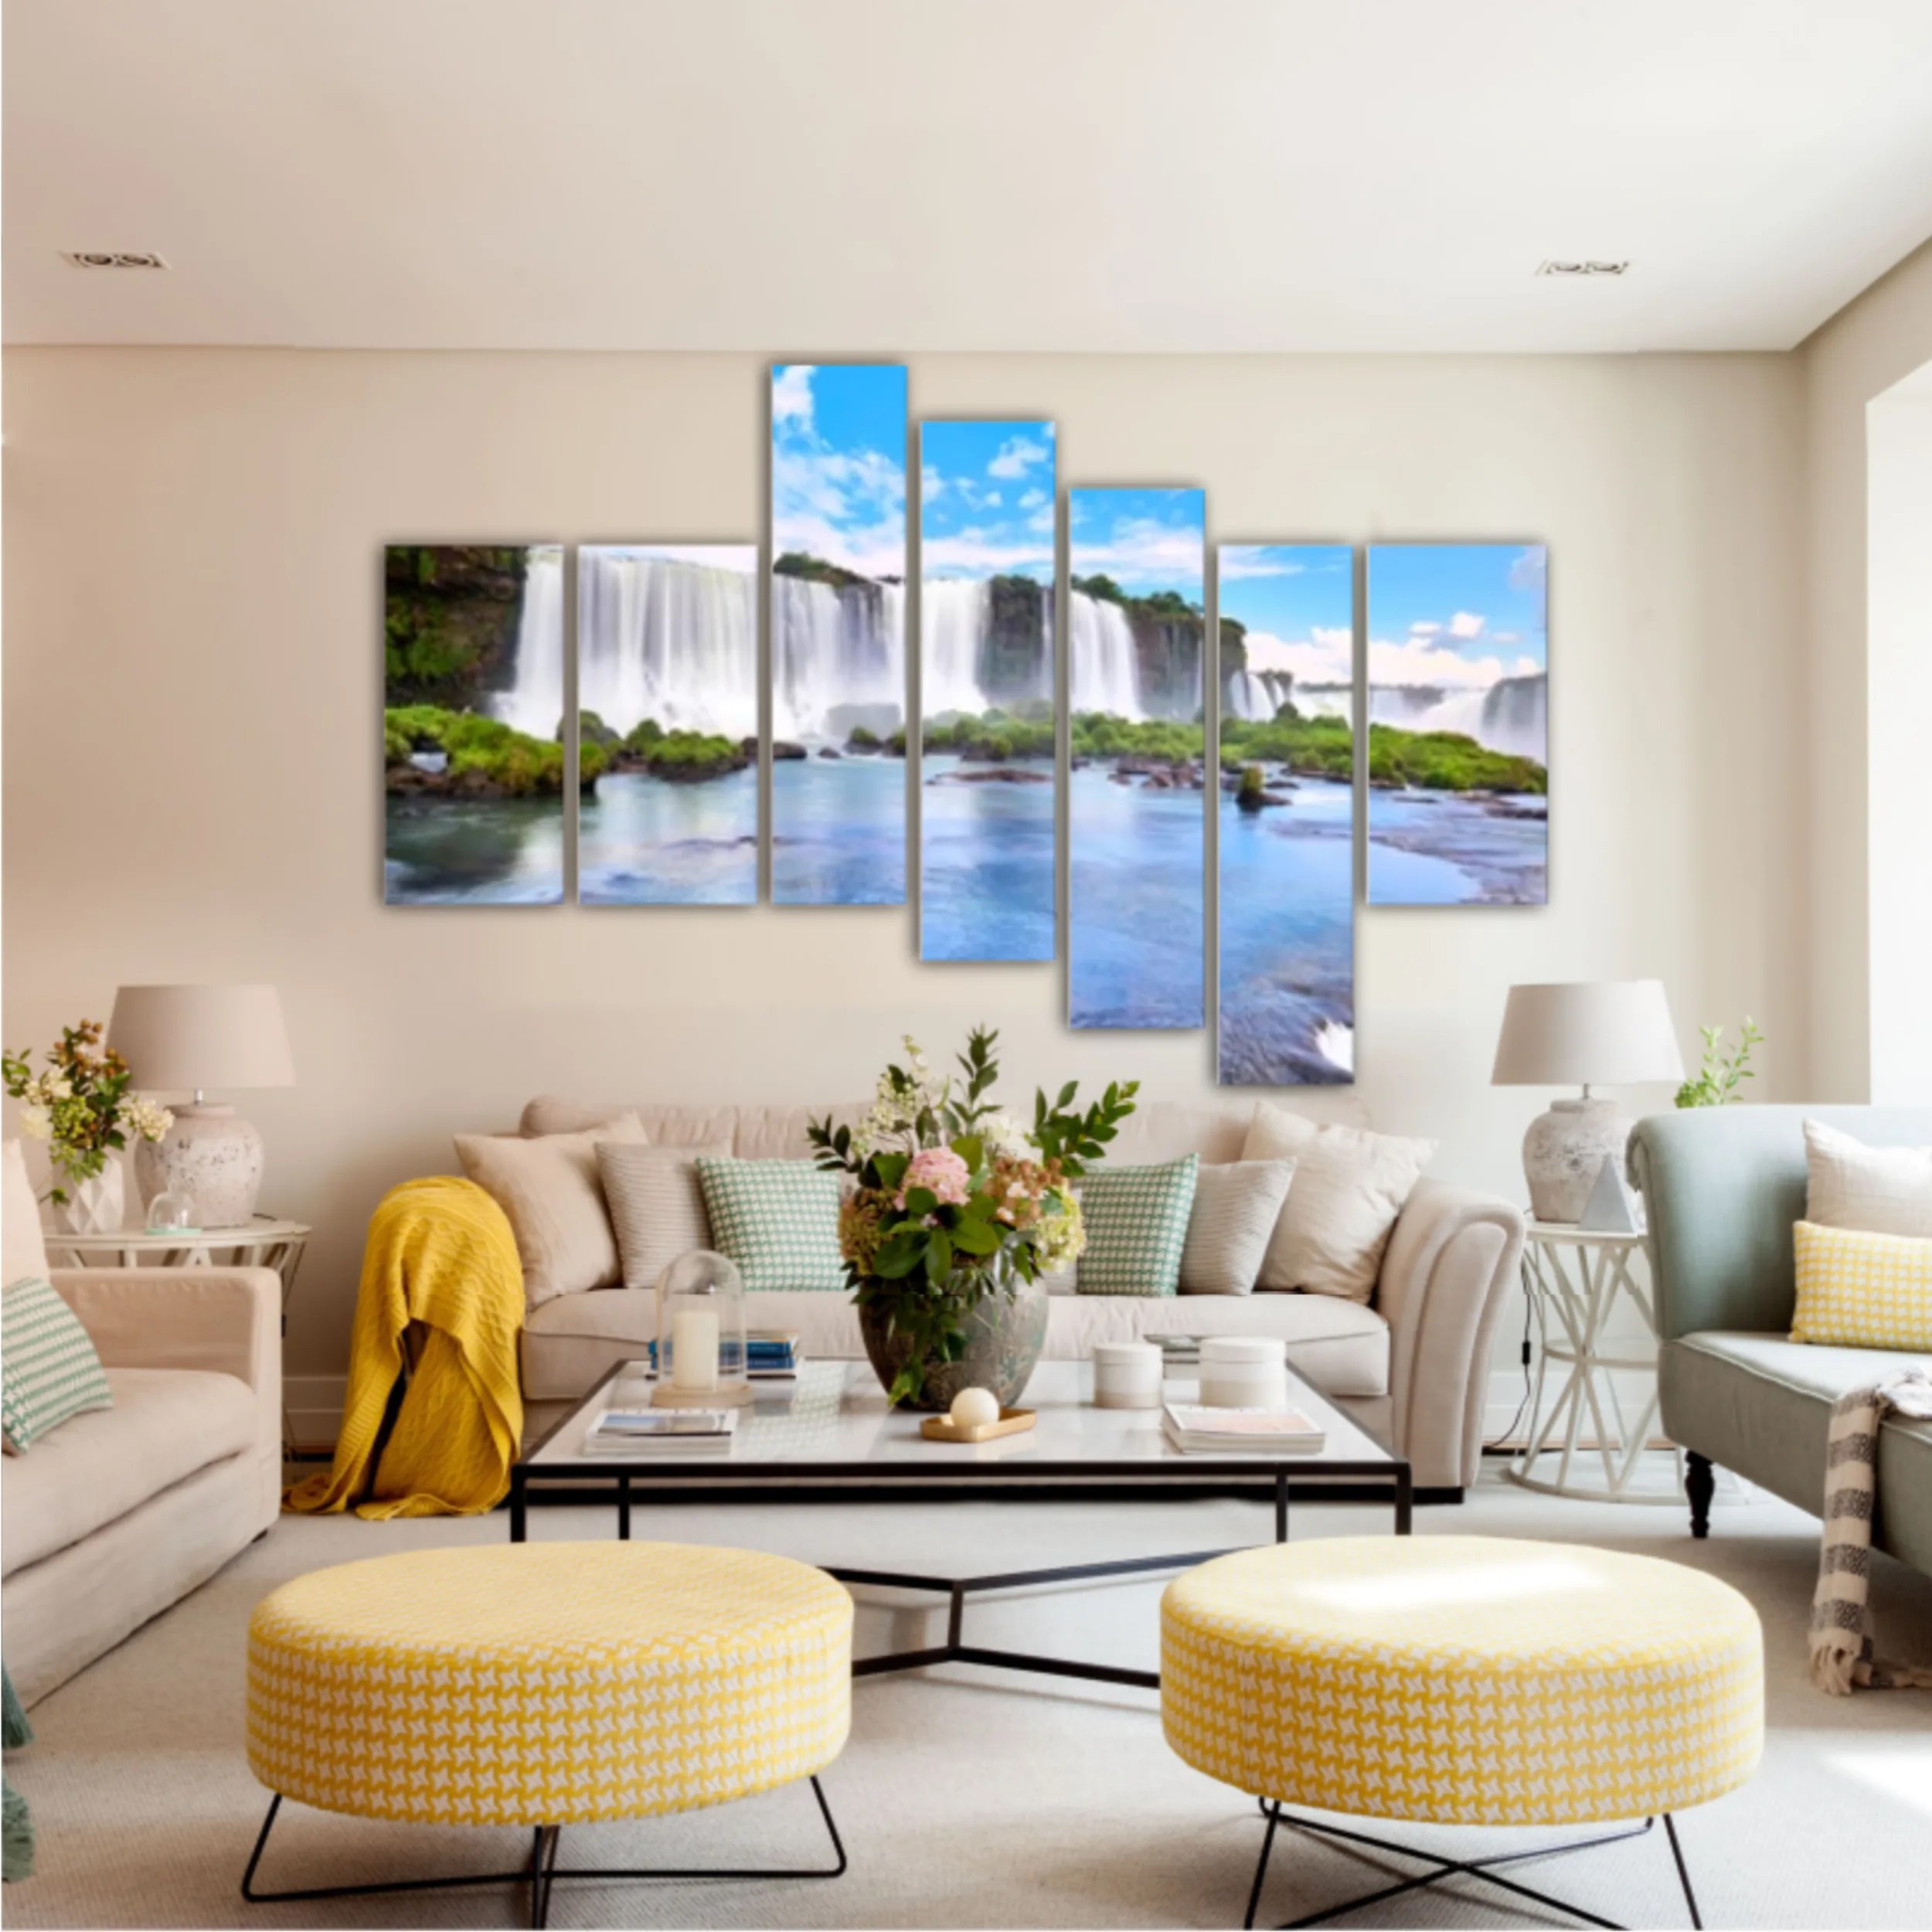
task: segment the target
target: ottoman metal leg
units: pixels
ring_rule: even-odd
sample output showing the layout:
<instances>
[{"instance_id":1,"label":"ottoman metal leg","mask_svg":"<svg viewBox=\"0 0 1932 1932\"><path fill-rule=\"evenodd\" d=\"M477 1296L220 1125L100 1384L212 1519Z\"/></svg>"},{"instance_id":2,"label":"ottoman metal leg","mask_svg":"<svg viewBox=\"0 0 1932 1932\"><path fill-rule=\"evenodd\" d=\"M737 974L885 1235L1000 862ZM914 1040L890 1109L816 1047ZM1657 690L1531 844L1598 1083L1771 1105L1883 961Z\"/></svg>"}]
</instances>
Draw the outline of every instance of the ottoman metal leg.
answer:
<instances>
[{"instance_id":1,"label":"ottoman metal leg","mask_svg":"<svg viewBox=\"0 0 1932 1932\"><path fill-rule=\"evenodd\" d=\"M461 1874L408 1880L265 1891L255 1889L254 1879L284 1798L274 1794L241 1882L241 1894L249 1903L274 1903L492 1885L528 1883L531 1893L531 1924L535 1928L546 1926L552 1889L556 1880L635 1881L652 1879L800 1879L837 1878L849 1869L849 1858L818 1775L808 1780L836 1855L836 1863L829 1868L575 1868L556 1869L563 1827L554 1825L534 1827L532 1853L527 1864L508 1872Z\"/></svg>"},{"instance_id":2,"label":"ottoman metal leg","mask_svg":"<svg viewBox=\"0 0 1932 1932\"><path fill-rule=\"evenodd\" d=\"M1651 1831L1657 1820L1648 1818L1638 1826L1553 1846L1471 1860L1454 1860L1379 1836L1300 1818L1284 1811L1279 1803L1264 1798L1259 1803L1268 1824L1250 1893L1243 1928L1253 1927L1277 1826L1283 1825L1432 1864L1434 1869L1423 1875L1398 1882L1288 1923L1297 1932L1410 1892L1430 1888L1455 1875L1467 1876L1611 1932L1621 1932L1617 1923L1499 1875L1498 1866L1558 1856L1645 1835ZM1693 1928L1701 1930L1702 1922L1672 1817L1665 1813L1662 1820Z\"/></svg>"}]
</instances>

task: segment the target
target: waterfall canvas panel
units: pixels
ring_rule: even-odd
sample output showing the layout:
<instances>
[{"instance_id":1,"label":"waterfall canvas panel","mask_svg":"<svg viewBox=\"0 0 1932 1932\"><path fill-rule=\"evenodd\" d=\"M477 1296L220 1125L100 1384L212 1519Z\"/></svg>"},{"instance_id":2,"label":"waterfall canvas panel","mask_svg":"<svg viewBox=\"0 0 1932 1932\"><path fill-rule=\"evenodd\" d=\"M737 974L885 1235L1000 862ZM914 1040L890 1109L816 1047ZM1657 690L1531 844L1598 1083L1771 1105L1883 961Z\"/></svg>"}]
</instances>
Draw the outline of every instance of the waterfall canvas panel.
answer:
<instances>
[{"instance_id":1,"label":"waterfall canvas panel","mask_svg":"<svg viewBox=\"0 0 1932 1932\"><path fill-rule=\"evenodd\" d=\"M1353 1077L1354 554L1347 546L1219 546L1216 554L1219 665L1218 878L1218 1079L1223 1085L1281 1086L1349 1083Z\"/></svg>"},{"instance_id":2,"label":"waterfall canvas panel","mask_svg":"<svg viewBox=\"0 0 1932 1932\"><path fill-rule=\"evenodd\" d=\"M1056 430L1049 422L926 422L920 429L920 601L921 958L928 961L1046 961L1056 955L1056 714L1053 630L1056 592Z\"/></svg>"},{"instance_id":3,"label":"waterfall canvas panel","mask_svg":"<svg viewBox=\"0 0 1932 1932\"><path fill-rule=\"evenodd\" d=\"M759 769L757 546L748 545L589 546L578 549L577 624L580 784L578 825L578 899L583 905L754 904L758 895Z\"/></svg>"},{"instance_id":4,"label":"waterfall canvas panel","mask_svg":"<svg viewBox=\"0 0 1932 1932\"><path fill-rule=\"evenodd\" d=\"M1204 495L1199 490L1096 488L1070 492L1068 664L1072 758L1069 777L1069 1005L1071 1024L1084 1028L1198 1028L1205 1022Z\"/></svg>"},{"instance_id":5,"label":"waterfall canvas panel","mask_svg":"<svg viewBox=\"0 0 1932 1932\"><path fill-rule=\"evenodd\" d=\"M772 472L770 620L772 900L781 904L903 904L906 891L905 641L906 375L903 365L775 365L771 373Z\"/></svg>"},{"instance_id":6,"label":"waterfall canvas panel","mask_svg":"<svg viewBox=\"0 0 1932 1932\"><path fill-rule=\"evenodd\" d=\"M564 721L563 554L560 545L390 545L385 552L385 901L390 904L560 904L563 899Z\"/></svg>"},{"instance_id":7,"label":"waterfall canvas panel","mask_svg":"<svg viewBox=\"0 0 1932 1932\"><path fill-rule=\"evenodd\" d=\"M1546 550L1540 545L1413 543L1372 546L1367 560L1369 781L1367 896L1372 906L1546 904L1547 897L1547 676Z\"/></svg>"}]
</instances>

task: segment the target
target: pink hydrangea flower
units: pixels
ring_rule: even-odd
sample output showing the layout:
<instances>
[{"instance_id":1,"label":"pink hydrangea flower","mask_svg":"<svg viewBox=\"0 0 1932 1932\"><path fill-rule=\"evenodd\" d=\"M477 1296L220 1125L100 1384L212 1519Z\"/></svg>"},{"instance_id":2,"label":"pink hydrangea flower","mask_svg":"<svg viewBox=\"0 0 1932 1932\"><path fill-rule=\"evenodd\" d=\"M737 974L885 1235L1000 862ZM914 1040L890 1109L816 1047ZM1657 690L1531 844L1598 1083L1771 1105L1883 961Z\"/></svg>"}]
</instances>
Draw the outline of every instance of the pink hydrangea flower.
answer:
<instances>
[{"instance_id":1,"label":"pink hydrangea flower","mask_svg":"<svg viewBox=\"0 0 1932 1932\"><path fill-rule=\"evenodd\" d=\"M904 1210L909 1192L917 1188L930 1191L940 1205L964 1205L969 1196L971 1172L964 1158L948 1148L923 1149L914 1156L906 1168L895 1205Z\"/></svg>"}]
</instances>

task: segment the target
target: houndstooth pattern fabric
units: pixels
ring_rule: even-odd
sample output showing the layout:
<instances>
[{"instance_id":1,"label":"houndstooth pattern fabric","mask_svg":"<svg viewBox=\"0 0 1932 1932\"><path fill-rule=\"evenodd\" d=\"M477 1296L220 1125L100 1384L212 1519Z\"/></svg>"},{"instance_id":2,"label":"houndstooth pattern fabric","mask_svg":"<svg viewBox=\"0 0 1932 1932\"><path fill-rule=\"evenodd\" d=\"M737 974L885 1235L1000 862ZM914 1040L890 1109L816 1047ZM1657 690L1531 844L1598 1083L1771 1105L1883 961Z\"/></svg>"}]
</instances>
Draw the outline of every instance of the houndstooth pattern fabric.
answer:
<instances>
[{"instance_id":1,"label":"houndstooth pattern fabric","mask_svg":"<svg viewBox=\"0 0 1932 1932\"><path fill-rule=\"evenodd\" d=\"M1762 1642L1756 1613L1729 1586L1675 1564L1588 1549L1492 1538L1332 1539L1247 1551L1206 1564L1171 1583L1162 1597L1162 1713L1167 1742L1189 1764L1244 1791L1294 1804L1381 1818L1485 1825L1568 1825L1652 1815L1713 1798L1743 1781L1757 1764L1763 1736Z\"/></svg>"},{"instance_id":2,"label":"houndstooth pattern fabric","mask_svg":"<svg viewBox=\"0 0 1932 1932\"><path fill-rule=\"evenodd\" d=\"M1932 1350L1932 1240L1833 1228L1801 1220L1794 1226L1796 1303L1791 1337L1794 1341L1845 1346Z\"/></svg>"},{"instance_id":3,"label":"houndstooth pattern fabric","mask_svg":"<svg viewBox=\"0 0 1932 1932\"><path fill-rule=\"evenodd\" d=\"M1190 1155L1165 1165L1094 1168L1082 1178L1079 1190L1087 1243L1078 1264L1078 1294L1165 1297L1175 1294L1196 1189L1198 1156Z\"/></svg>"},{"instance_id":4,"label":"houndstooth pattern fabric","mask_svg":"<svg viewBox=\"0 0 1932 1932\"><path fill-rule=\"evenodd\" d=\"M841 1184L836 1174L821 1172L810 1162L699 1158L696 1164L716 1249L739 1266L746 1291L795 1290L838 1291L845 1286L837 1232Z\"/></svg>"},{"instance_id":5,"label":"houndstooth pattern fabric","mask_svg":"<svg viewBox=\"0 0 1932 1932\"><path fill-rule=\"evenodd\" d=\"M694 1809L807 1777L837 1757L849 1731L852 1604L845 1590L822 1573L787 1558L724 1549L636 1543L507 1545L407 1553L321 1570L283 1586L257 1607L248 1638L247 1752L257 1779L281 1794L337 1812L418 1822L536 1825L638 1817Z\"/></svg>"},{"instance_id":6,"label":"houndstooth pattern fabric","mask_svg":"<svg viewBox=\"0 0 1932 1932\"><path fill-rule=\"evenodd\" d=\"M78 1413L112 1406L112 1395L97 1352L85 1328L59 1292L44 1278L26 1277L6 1285L0 1295L0 1418L3 1418L5 1447L10 1453L23 1454L38 1438Z\"/></svg>"}]
</instances>

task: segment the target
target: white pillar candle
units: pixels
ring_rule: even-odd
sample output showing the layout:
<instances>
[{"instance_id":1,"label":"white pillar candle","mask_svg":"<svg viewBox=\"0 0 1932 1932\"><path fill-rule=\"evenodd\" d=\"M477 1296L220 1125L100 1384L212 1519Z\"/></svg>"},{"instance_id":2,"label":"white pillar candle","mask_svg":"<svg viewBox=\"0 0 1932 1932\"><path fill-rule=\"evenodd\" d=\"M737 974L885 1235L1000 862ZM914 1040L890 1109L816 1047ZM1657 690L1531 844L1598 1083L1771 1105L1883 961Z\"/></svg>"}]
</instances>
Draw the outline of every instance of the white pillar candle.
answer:
<instances>
[{"instance_id":1,"label":"white pillar candle","mask_svg":"<svg viewBox=\"0 0 1932 1932\"><path fill-rule=\"evenodd\" d=\"M709 1391L718 1388L719 1362L719 1323L718 1315L706 1310L685 1310L673 1315L672 1345L672 1386L680 1391Z\"/></svg>"}]
</instances>

